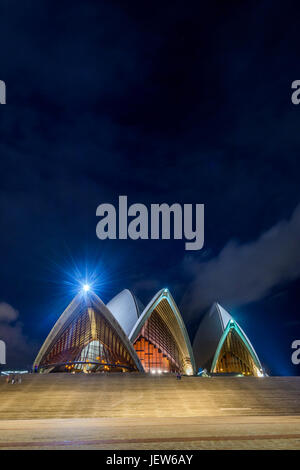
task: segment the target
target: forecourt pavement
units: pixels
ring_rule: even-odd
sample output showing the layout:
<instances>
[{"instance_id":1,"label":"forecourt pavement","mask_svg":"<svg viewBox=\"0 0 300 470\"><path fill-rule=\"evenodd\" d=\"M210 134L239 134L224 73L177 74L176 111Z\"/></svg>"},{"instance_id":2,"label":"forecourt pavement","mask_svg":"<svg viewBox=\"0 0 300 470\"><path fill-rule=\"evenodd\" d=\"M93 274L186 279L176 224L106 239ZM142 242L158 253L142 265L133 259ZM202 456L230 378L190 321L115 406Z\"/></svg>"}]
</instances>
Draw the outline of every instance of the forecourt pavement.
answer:
<instances>
[{"instance_id":1,"label":"forecourt pavement","mask_svg":"<svg viewBox=\"0 0 300 470\"><path fill-rule=\"evenodd\" d=\"M108 375L30 374L23 377L22 384L7 384L4 377L0 377L0 449L219 449L300 449L300 377L267 377L263 378L245 377L240 378L224 377L205 378L184 377L179 381L172 375L151 376L144 374L112 374Z\"/></svg>"}]
</instances>

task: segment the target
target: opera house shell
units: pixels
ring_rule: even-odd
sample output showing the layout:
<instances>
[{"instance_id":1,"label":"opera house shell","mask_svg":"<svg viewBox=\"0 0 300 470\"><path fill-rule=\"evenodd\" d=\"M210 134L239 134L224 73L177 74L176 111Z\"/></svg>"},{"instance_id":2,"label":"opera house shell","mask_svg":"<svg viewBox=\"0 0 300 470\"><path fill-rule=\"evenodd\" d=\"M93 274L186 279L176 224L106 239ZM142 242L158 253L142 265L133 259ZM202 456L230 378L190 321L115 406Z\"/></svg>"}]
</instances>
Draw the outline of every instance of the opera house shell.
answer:
<instances>
[{"instance_id":1,"label":"opera house shell","mask_svg":"<svg viewBox=\"0 0 300 470\"><path fill-rule=\"evenodd\" d=\"M56 322L38 353L33 366L35 371L44 373L55 372L95 372L108 371L112 372L179 373L190 375L196 374L198 369L205 367L212 373L226 373L231 372L257 376L262 374L261 364L250 342L241 328L219 304L215 304L201 322L194 341L193 349L185 326L178 308L169 290L165 289L159 290L146 307L126 288L105 305L95 292L79 292Z\"/></svg>"},{"instance_id":2,"label":"opera house shell","mask_svg":"<svg viewBox=\"0 0 300 470\"><path fill-rule=\"evenodd\" d=\"M200 324L194 340L193 347L194 355L196 362L199 367L205 368L211 373L221 374L224 373L236 373L260 377L264 375L260 361L250 341L241 327L223 307L219 303L214 303L209 312L205 315Z\"/></svg>"}]
</instances>

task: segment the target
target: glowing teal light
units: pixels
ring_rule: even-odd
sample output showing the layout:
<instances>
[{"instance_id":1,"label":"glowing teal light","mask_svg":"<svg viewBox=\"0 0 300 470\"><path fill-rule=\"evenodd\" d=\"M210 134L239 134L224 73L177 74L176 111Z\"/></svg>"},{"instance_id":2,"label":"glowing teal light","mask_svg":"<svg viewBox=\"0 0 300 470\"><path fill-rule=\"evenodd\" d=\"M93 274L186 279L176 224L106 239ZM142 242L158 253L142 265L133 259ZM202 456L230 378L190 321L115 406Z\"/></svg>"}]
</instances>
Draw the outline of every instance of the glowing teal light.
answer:
<instances>
[{"instance_id":1,"label":"glowing teal light","mask_svg":"<svg viewBox=\"0 0 300 470\"><path fill-rule=\"evenodd\" d=\"M233 329L237 332L240 338L246 347L252 358L259 372L260 370L261 372L261 366L255 352L249 343L247 339L238 325L234 320L235 319L231 319L228 323L222 335L220 340L216 351L214 356L211 368L211 372L213 372L216 366L217 361L219 357L223 344L230 330ZM262 372L262 376L264 375Z\"/></svg>"}]
</instances>

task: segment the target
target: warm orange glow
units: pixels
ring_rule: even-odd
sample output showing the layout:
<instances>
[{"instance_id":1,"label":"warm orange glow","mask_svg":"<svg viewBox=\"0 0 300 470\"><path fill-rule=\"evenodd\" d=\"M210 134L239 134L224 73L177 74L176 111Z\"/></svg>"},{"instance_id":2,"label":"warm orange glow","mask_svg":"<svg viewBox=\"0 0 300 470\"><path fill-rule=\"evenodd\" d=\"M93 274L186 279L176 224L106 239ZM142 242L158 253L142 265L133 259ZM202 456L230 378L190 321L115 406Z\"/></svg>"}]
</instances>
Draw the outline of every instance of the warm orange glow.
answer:
<instances>
[{"instance_id":1,"label":"warm orange glow","mask_svg":"<svg viewBox=\"0 0 300 470\"><path fill-rule=\"evenodd\" d=\"M149 372L154 369L160 370L163 372L170 372L171 368L169 359L164 355L160 349L144 338L141 338L135 342L134 347L141 362L144 368L145 372Z\"/></svg>"},{"instance_id":2,"label":"warm orange glow","mask_svg":"<svg viewBox=\"0 0 300 470\"><path fill-rule=\"evenodd\" d=\"M73 322L64 330L59 333L41 360L41 364L44 367L55 365L55 371L63 370L68 371L74 368L78 370L91 369L97 369L97 367L92 367L93 362L98 361L102 364L109 363L115 364L117 360L120 364L128 366L128 370L136 370L134 360L115 329L108 322L99 309L87 308L84 312L74 318ZM98 342L98 346L95 346L94 342ZM74 367L73 362L78 362Z\"/></svg>"},{"instance_id":3,"label":"warm orange glow","mask_svg":"<svg viewBox=\"0 0 300 470\"><path fill-rule=\"evenodd\" d=\"M225 340L221 350L215 367L214 372L229 373L241 373L244 375L257 375L255 365L250 353L249 352L234 329L231 329L228 334Z\"/></svg>"}]
</instances>

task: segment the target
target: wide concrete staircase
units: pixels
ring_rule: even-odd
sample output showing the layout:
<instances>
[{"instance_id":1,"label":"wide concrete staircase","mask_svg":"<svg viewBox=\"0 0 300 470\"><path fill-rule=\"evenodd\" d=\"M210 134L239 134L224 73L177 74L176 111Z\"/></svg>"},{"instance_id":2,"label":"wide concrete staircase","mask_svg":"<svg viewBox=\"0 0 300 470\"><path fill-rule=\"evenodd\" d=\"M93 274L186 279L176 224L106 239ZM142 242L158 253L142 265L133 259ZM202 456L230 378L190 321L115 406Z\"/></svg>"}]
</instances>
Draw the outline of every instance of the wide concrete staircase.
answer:
<instances>
[{"instance_id":1,"label":"wide concrete staircase","mask_svg":"<svg viewBox=\"0 0 300 470\"><path fill-rule=\"evenodd\" d=\"M179 417L202 416L255 415L300 415L300 377L269 377L263 378L245 377L241 378L223 377L206 378L184 377L178 382L174 376L155 376L140 374L85 375L55 374L42 375L41 374L23 375L21 384L7 384L4 377L0 377L0 419L17 419L107 417Z\"/></svg>"}]
</instances>

